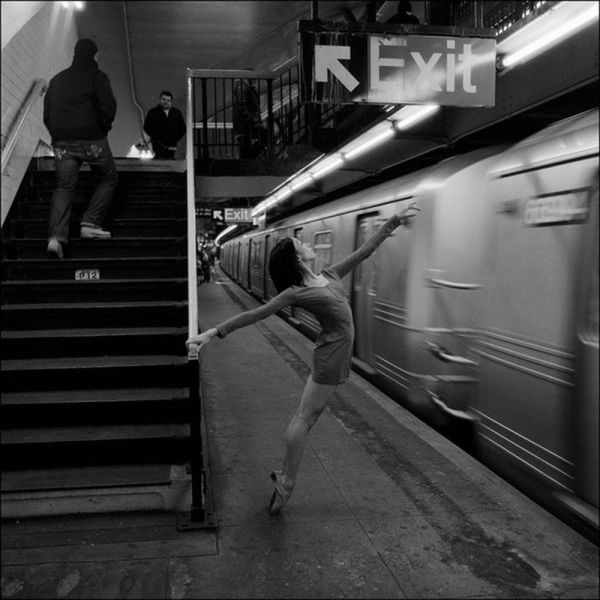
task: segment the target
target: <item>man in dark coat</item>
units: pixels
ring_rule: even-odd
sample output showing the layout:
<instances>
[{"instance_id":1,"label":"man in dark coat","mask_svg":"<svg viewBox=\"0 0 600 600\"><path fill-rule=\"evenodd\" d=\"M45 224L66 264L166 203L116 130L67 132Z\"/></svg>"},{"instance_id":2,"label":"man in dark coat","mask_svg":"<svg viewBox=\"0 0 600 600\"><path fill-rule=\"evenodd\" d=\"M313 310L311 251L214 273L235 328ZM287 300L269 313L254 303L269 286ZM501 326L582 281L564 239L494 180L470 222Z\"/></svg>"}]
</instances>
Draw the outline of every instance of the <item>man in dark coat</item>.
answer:
<instances>
[{"instance_id":1,"label":"man in dark coat","mask_svg":"<svg viewBox=\"0 0 600 600\"><path fill-rule=\"evenodd\" d=\"M72 65L52 78L45 96L43 117L44 123L51 135L55 161L56 187L52 197L48 238L48 256L63 259L63 244L68 243L71 209L80 167L85 161L98 180L90 202L81 220L80 237L85 238L110 238L112 234L101 227L112 200L117 181L116 166L106 137L112 125L116 112L116 101L107 75L98 69L98 48L92 39L80 39L75 46Z\"/></svg>"},{"instance_id":2,"label":"man in dark coat","mask_svg":"<svg viewBox=\"0 0 600 600\"><path fill-rule=\"evenodd\" d=\"M148 111L144 122L143 129L150 137L155 156L154 159L170 159L174 158L177 144L186 132L186 125L182 113L176 108L172 106L173 97L170 91L161 91L159 104Z\"/></svg>"},{"instance_id":3,"label":"man in dark coat","mask_svg":"<svg viewBox=\"0 0 600 600\"><path fill-rule=\"evenodd\" d=\"M419 24L420 22L417 16L412 13L412 9L411 4L409 0L401 0L398 4L397 10L396 14L386 21L387 23L410 24Z\"/></svg>"}]
</instances>

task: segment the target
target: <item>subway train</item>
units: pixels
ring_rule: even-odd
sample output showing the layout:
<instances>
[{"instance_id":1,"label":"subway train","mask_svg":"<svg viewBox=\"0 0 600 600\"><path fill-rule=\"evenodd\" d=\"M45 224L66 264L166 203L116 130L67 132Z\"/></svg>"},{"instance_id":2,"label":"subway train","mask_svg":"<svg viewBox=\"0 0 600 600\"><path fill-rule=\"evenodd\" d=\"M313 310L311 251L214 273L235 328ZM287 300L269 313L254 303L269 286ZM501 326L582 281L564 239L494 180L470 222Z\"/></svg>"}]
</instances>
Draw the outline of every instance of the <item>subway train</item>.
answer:
<instances>
[{"instance_id":1,"label":"subway train","mask_svg":"<svg viewBox=\"0 0 600 600\"><path fill-rule=\"evenodd\" d=\"M316 272L351 253L397 210L413 201L421 209L416 217L400 228L344 281L353 307L356 333L354 362L361 372L408 409L439 430L470 432L473 453L485 464L550 508L560 509L598 530L598 110L592 110L560 121L511 146L488 147L446 159L440 163L272 223L263 230L254 230L222 244L220 264L225 273L247 290L265 301L276 293L267 269L269 251L282 236L294 236L314 247ZM282 315L313 338L320 328L311 313L293 307Z\"/></svg>"}]
</instances>

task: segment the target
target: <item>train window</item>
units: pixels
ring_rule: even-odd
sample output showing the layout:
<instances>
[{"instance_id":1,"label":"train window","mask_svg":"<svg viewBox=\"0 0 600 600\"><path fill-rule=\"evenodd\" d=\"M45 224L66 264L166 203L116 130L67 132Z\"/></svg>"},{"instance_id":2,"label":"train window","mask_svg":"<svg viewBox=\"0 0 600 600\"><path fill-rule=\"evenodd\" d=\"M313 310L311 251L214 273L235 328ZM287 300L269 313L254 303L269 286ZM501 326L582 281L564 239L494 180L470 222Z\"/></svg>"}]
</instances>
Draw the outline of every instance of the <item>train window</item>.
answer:
<instances>
[{"instance_id":1,"label":"train window","mask_svg":"<svg viewBox=\"0 0 600 600\"><path fill-rule=\"evenodd\" d=\"M253 268L261 268L262 245L263 246L262 240L255 240L252 244L251 249L252 247L252 252L251 263Z\"/></svg>"},{"instance_id":2,"label":"train window","mask_svg":"<svg viewBox=\"0 0 600 600\"><path fill-rule=\"evenodd\" d=\"M317 232L314 237L314 241L313 250L316 256L315 267L315 271L317 273L331 264L332 256L332 231L326 231L322 232Z\"/></svg>"}]
</instances>

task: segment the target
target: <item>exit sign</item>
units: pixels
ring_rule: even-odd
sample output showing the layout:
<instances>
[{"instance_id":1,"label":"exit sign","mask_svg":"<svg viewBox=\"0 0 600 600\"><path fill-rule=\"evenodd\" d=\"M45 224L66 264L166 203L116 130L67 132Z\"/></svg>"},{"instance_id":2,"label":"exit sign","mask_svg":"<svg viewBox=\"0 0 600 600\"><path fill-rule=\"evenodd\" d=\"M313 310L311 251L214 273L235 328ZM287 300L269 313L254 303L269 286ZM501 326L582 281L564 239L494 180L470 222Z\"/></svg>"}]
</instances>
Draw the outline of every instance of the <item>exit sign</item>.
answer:
<instances>
[{"instance_id":1,"label":"exit sign","mask_svg":"<svg viewBox=\"0 0 600 600\"><path fill-rule=\"evenodd\" d=\"M320 103L435 104L457 106L495 106L496 56L496 40L491 36L424 35L413 33L386 33L363 31L311 31L305 26L301 36L301 50L305 75L303 82L303 101Z\"/></svg>"},{"instance_id":2,"label":"exit sign","mask_svg":"<svg viewBox=\"0 0 600 600\"><path fill-rule=\"evenodd\" d=\"M230 223L252 223L252 209L248 208L226 208L224 218L225 222Z\"/></svg>"}]
</instances>

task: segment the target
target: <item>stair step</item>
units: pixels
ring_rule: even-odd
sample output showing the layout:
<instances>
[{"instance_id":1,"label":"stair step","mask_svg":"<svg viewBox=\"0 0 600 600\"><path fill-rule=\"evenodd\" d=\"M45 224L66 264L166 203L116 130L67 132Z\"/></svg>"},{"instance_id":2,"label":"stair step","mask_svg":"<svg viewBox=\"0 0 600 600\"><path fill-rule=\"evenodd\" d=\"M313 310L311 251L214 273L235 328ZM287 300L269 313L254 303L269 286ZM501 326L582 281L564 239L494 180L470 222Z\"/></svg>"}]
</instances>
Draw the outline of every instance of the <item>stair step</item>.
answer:
<instances>
[{"instance_id":1,"label":"stair step","mask_svg":"<svg viewBox=\"0 0 600 600\"><path fill-rule=\"evenodd\" d=\"M173 401L183 401L187 396L186 388L167 388L157 387L155 388L122 388L95 390L82 390L11 392L3 393L0 398L3 409L13 406L26 405L32 407L38 406L71 405L108 404L112 403L133 402L137 403L162 401L167 398Z\"/></svg>"},{"instance_id":2,"label":"stair step","mask_svg":"<svg viewBox=\"0 0 600 600\"><path fill-rule=\"evenodd\" d=\"M116 196L106 216L108 222L114 217L125 218L135 218L139 217L154 218L185 218L187 208L184 202L175 202L159 193L149 193L146 198L140 195L134 199L124 198L121 193ZM48 195L33 201L29 200L18 205L17 216L23 219L49 219L50 211L50 199L51 191ZM83 193L77 193L72 206L71 220L80 221L89 203L90 196Z\"/></svg>"},{"instance_id":3,"label":"stair step","mask_svg":"<svg viewBox=\"0 0 600 600\"><path fill-rule=\"evenodd\" d=\"M50 466L71 467L83 465L96 465L144 463L180 463L185 461L190 449L189 424L143 424L141 425L109 425L12 429L2 430L3 469L10 470L29 468L41 468Z\"/></svg>"},{"instance_id":4,"label":"stair step","mask_svg":"<svg viewBox=\"0 0 600 600\"><path fill-rule=\"evenodd\" d=\"M186 237L182 236L178 238L172 237L119 237L106 240L73 239L64 246L65 257L72 259L103 257L166 257L177 256L182 257L187 255ZM27 239L13 239L6 250L7 259L46 259L47 238L29 238Z\"/></svg>"},{"instance_id":5,"label":"stair step","mask_svg":"<svg viewBox=\"0 0 600 600\"><path fill-rule=\"evenodd\" d=\"M3 305L0 310L4 330L32 330L89 327L91 323L96 327L152 327L159 323L163 326L174 327L187 327L188 317L187 302L149 301L147 302L66 303L46 303L11 305Z\"/></svg>"},{"instance_id":6,"label":"stair step","mask_svg":"<svg viewBox=\"0 0 600 600\"><path fill-rule=\"evenodd\" d=\"M78 270L95 270L99 272L97 279L147 278L151 276L155 278L171 278L175 276L184 277L187 273L187 257L134 257L132 258L109 258L51 259L4 260L2 266L2 280L20 280L69 279L74 280ZM80 280L81 285L86 285L87 280Z\"/></svg>"},{"instance_id":7,"label":"stair step","mask_svg":"<svg viewBox=\"0 0 600 600\"><path fill-rule=\"evenodd\" d=\"M157 464L134 464L90 466L84 469L70 468L42 469L31 469L20 471L4 471L1 475L2 494L18 492L49 491L76 489L161 485L170 484L171 464Z\"/></svg>"},{"instance_id":8,"label":"stair step","mask_svg":"<svg viewBox=\"0 0 600 600\"><path fill-rule=\"evenodd\" d=\"M115 157L115 161L119 177L118 188L131 187L135 188L144 187L177 187L182 188L185 184L186 168L185 161L139 161L135 159ZM34 185L54 185L55 177L54 157L39 157L34 159L30 174ZM87 185L92 189L97 182L88 166L84 164L78 173L78 187Z\"/></svg>"},{"instance_id":9,"label":"stair step","mask_svg":"<svg viewBox=\"0 0 600 600\"><path fill-rule=\"evenodd\" d=\"M3 391L40 390L50 390L65 389L130 387L183 386L187 372L187 356L166 355L132 356L122 356L40 358L21 360L4 360L0 363L3 382Z\"/></svg>"},{"instance_id":10,"label":"stair step","mask_svg":"<svg viewBox=\"0 0 600 600\"><path fill-rule=\"evenodd\" d=\"M146 439L181 439L189 435L189 426L185 424L172 424L114 425L88 426L27 428L7 429L2 429L2 447L7 448L14 445L33 444L68 444L101 441L120 441Z\"/></svg>"},{"instance_id":11,"label":"stair step","mask_svg":"<svg viewBox=\"0 0 600 600\"><path fill-rule=\"evenodd\" d=\"M153 327L133 328L100 328L3 331L0 336L2 342L1 355L2 359L25 359L66 356L88 356L129 354L133 355L162 354L184 354L187 328L177 327Z\"/></svg>"},{"instance_id":12,"label":"stair step","mask_svg":"<svg viewBox=\"0 0 600 600\"><path fill-rule=\"evenodd\" d=\"M7 392L2 394L2 426L13 430L24 426L33 427L68 425L120 423L182 423L190 420L187 388L172 388L166 387L141 388L101 389L83 389L67 390Z\"/></svg>"},{"instance_id":13,"label":"stair step","mask_svg":"<svg viewBox=\"0 0 600 600\"><path fill-rule=\"evenodd\" d=\"M118 184L111 206L139 202L153 202L157 204L171 202L185 205L186 201L185 192L185 187L168 185L150 185L146 184L136 185L122 185ZM24 205L39 203L44 203L49 205L56 186L53 178L49 181L41 182L29 189L27 194L23 194L17 198ZM79 203L85 205L89 204L90 199L95 189L96 181L78 181L72 205Z\"/></svg>"},{"instance_id":14,"label":"stair step","mask_svg":"<svg viewBox=\"0 0 600 600\"><path fill-rule=\"evenodd\" d=\"M79 302L87 302L102 303L111 301L118 302L153 301L177 301L187 298L187 280L183 278L163 279L107 279L86 281L83 287L81 281L69 280L38 280L4 281L0 287L2 298L2 304L14 304L21 303L32 304L40 302L50 303Z\"/></svg>"},{"instance_id":15,"label":"stair step","mask_svg":"<svg viewBox=\"0 0 600 600\"><path fill-rule=\"evenodd\" d=\"M113 237L140 237L163 236L179 236L186 235L187 229L187 219L135 218L127 219L115 218L105 224L106 228L112 233ZM15 219L11 220L10 227L11 235L16 238L34 237L41 238L46 237L48 233L48 219ZM70 226L70 238L79 238L79 223L72 219Z\"/></svg>"}]
</instances>

